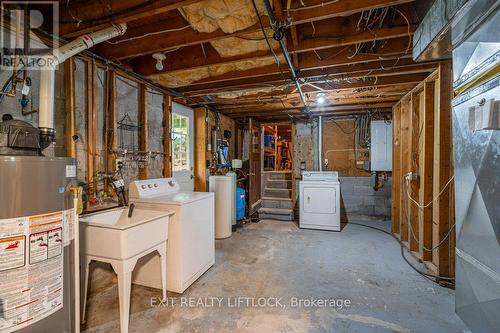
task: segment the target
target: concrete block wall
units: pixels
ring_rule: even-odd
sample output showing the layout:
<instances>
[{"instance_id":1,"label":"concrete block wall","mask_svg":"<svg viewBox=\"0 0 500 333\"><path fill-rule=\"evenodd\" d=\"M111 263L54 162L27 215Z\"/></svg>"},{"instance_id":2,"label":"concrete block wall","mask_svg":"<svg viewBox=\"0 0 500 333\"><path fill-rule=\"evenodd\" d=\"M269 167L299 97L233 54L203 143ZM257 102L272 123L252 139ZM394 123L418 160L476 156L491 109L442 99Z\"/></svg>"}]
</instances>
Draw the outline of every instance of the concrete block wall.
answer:
<instances>
[{"instance_id":1,"label":"concrete block wall","mask_svg":"<svg viewBox=\"0 0 500 333\"><path fill-rule=\"evenodd\" d=\"M339 177L341 185L341 213L343 218L348 220L351 218L362 216L374 216L381 217L385 219L390 219L391 213L391 202L392 180L390 177L388 181L384 181L384 186L376 192L373 188L373 181L372 177Z\"/></svg>"}]
</instances>

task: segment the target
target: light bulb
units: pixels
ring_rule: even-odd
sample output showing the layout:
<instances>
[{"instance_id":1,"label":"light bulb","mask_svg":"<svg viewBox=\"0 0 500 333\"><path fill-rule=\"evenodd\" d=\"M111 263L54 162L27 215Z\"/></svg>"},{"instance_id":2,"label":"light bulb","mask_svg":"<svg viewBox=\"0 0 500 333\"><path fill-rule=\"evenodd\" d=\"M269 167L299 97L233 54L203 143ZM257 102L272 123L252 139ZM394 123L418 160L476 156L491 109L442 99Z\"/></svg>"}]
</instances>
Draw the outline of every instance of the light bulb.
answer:
<instances>
[{"instance_id":1,"label":"light bulb","mask_svg":"<svg viewBox=\"0 0 500 333\"><path fill-rule=\"evenodd\" d=\"M156 60L155 68L159 71L162 71L164 68L163 63L162 63L166 58L165 54L159 53L155 53L151 56Z\"/></svg>"},{"instance_id":2,"label":"light bulb","mask_svg":"<svg viewBox=\"0 0 500 333\"><path fill-rule=\"evenodd\" d=\"M164 67L161 60L159 58L156 63L155 67L158 71L162 71Z\"/></svg>"},{"instance_id":3,"label":"light bulb","mask_svg":"<svg viewBox=\"0 0 500 333\"><path fill-rule=\"evenodd\" d=\"M317 99L317 103L319 104L323 104L325 101L325 97L321 96L320 95Z\"/></svg>"}]
</instances>

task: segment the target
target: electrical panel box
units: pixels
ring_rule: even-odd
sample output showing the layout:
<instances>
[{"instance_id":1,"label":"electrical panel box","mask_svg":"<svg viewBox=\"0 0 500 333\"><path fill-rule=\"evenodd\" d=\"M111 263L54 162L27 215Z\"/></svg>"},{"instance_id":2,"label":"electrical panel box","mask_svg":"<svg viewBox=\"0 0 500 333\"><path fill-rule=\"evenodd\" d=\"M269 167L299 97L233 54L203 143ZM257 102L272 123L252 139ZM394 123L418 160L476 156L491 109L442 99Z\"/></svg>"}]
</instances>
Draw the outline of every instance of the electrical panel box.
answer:
<instances>
[{"instance_id":1,"label":"electrical panel box","mask_svg":"<svg viewBox=\"0 0 500 333\"><path fill-rule=\"evenodd\" d=\"M371 171L392 171L392 122L383 121L371 121L370 161L371 167Z\"/></svg>"}]
</instances>

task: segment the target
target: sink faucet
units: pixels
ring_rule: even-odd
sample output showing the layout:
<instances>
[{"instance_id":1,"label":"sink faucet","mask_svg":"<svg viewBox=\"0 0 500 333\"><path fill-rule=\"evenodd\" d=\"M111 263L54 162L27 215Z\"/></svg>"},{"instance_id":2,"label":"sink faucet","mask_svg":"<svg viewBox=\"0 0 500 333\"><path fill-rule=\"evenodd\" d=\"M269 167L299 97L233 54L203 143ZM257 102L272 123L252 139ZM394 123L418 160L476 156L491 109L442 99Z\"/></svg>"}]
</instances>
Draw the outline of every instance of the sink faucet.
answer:
<instances>
[{"instance_id":1,"label":"sink faucet","mask_svg":"<svg viewBox=\"0 0 500 333\"><path fill-rule=\"evenodd\" d=\"M128 218L131 218L133 213L134 207L135 209L135 204L133 203L132 202L129 206L128 214Z\"/></svg>"}]
</instances>

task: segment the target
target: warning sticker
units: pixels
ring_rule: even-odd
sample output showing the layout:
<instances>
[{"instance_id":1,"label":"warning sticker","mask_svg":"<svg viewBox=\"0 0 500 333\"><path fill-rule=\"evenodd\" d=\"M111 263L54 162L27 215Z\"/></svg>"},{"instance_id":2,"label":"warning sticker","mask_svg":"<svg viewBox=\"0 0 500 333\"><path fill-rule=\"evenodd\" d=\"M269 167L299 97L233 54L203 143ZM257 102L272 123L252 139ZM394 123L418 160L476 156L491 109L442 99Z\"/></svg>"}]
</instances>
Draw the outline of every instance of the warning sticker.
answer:
<instances>
[{"instance_id":1,"label":"warning sticker","mask_svg":"<svg viewBox=\"0 0 500 333\"><path fill-rule=\"evenodd\" d=\"M47 214L11 219L0 220L0 299L2 303L0 309L0 332L12 332L32 324L50 315L63 307L63 251L66 211Z\"/></svg>"},{"instance_id":2,"label":"warning sticker","mask_svg":"<svg viewBox=\"0 0 500 333\"><path fill-rule=\"evenodd\" d=\"M22 267L25 265L25 236L17 236L15 237L11 237L0 239L0 271L3 271L15 268Z\"/></svg>"},{"instance_id":3,"label":"warning sticker","mask_svg":"<svg viewBox=\"0 0 500 333\"><path fill-rule=\"evenodd\" d=\"M74 238L74 227L75 215L74 209L69 209L65 211L64 210L63 221L63 238L62 236L64 246L69 245Z\"/></svg>"},{"instance_id":4,"label":"warning sticker","mask_svg":"<svg viewBox=\"0 0 500 333\"><path fill-rule=\"evenodd\" d=\"M52 258L54 257L62 254L62 228L51 229L47 234L48 236L48 258Z\"/></svg>"},{"instance_id":5,"label":"warning sticker","mask_svg":"<svg viewBox=\"0 0 500 333\"><path fill-rule=\"evenodd\" d=\"M41 232L43 233L38 233L30 234L29 260L30 264L34 264L46 260L48 257L48 241L46 232Z\"/></svg>"}]
</instances>

